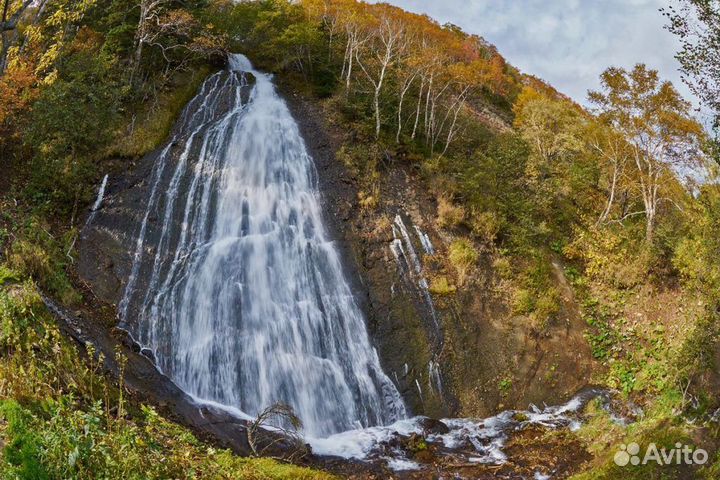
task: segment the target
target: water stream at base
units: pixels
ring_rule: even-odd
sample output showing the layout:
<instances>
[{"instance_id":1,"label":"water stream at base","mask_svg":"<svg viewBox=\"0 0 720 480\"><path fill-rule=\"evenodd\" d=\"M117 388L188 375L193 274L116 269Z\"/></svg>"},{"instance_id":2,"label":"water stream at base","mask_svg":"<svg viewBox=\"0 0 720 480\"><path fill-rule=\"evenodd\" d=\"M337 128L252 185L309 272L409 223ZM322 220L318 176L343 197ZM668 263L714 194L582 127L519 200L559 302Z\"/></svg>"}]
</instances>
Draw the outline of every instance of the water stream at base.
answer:
<instances>
[{"instance_id":1,"label":"water stream at base","mask_svg":"<svg viewBox=\"0 0 720 480\"><path fill-rule=\"evenodd\" d=\"M323 225L314 167L293 117L268 76L255 70L243 55L230 56L230 72L221 72L209 78L185 111L175 137L160 154L150 178L147 208L138 231L131 274L119 309L121 321L143 345L153 350L159 367L182 388L198 398L230 406L253 416L277 401L289 404L304 423L305 434L320 437L351 429L387 424L407 416L398 390L382 370L367 333L364 318L344 274L337 249ZM218 114L228 100L231 105ZM243 103L243 90L250 95Z\"/></svg>"}]
</instances>

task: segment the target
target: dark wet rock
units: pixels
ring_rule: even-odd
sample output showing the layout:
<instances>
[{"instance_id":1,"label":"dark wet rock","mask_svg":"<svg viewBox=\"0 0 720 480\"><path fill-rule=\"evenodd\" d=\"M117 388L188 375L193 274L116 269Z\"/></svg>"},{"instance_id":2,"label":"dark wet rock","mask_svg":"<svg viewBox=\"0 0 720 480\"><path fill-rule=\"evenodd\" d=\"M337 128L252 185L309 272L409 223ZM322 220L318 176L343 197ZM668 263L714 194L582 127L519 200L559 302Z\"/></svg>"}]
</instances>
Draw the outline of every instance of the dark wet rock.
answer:
<instances>
[{"instance_id":1,"label":"dark wet rock","mask_svg":"<svg viewBox=\"0 0 720 480\"><path fill-rule=\"evenodd\" d=\"M150 359L151 362L156 363L156 358L154 353L152 349L148 348L142 348L140 351L141 354L149 359Z\"/></svg>"},{"instance_id":2,"label":"dark wet rock","mask_svg":"<svg viewBox=\"0 0 720 480\"><path fill-rule=\"evenodd\" d=\"M422 428L426 435L435 434L441 434L439 435L447 434L450 430L446 424L439 420L433 419L428 417L424 417L419 420L419 424L421 428Z\"/></svg>"}]
</instances>

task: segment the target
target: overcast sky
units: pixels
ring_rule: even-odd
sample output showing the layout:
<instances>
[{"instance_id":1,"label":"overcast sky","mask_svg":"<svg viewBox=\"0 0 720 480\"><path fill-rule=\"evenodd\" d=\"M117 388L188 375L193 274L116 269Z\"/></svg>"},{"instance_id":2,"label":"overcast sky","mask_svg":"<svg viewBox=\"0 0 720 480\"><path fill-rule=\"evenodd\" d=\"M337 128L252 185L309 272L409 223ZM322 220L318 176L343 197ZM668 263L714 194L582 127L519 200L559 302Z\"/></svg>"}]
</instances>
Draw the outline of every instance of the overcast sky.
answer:
<instances>
[{"instance_id":1,"label":"overcast sky","mask_svg":"<svg viewBox=\"0 0 720 480\"><path fill-rule=\"evenodd\" d=\"M687 98L691 98L688 89L681 83L677 61L673 58L678 46L675 37L663 28L665 19L658 10L672 0L390 0L387 2L414 12L427 14L441 23L451 22L463 28L466 32L478 34L495 45L509 62L524 72L533 74L549 82L557 89L583 104L587 104L587 89L598 87L598 77L604 69L611 65L631 68L635 63L644 62L650 67L659 70L662 77L671 80Z\"/></svg>"}]
</instances>

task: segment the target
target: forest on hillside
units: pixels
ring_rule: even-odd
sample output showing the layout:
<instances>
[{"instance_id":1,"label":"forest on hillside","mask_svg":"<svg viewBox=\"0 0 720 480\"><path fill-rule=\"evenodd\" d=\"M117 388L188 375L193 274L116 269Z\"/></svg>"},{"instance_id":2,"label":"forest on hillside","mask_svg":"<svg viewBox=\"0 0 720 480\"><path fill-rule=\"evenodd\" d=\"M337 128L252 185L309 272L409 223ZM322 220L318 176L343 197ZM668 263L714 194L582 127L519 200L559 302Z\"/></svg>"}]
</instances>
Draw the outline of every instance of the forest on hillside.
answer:
<instances>
[{"instance_id":1,"label":"forest on hillside","mask_svg":"<svg viewBox=\"0 0 720 480\"><path fill-rule=\"evenodd\" d=\"M353 205L368 225L367 242L393 235L392 217L385 215L393 172L406 171L414 189L427 194L434 210L431 223L445 243L439 254L429 256L428 290L443 312L462 312L462 302L492 283L506 308L503 319L516 318L537 343L548 342L568 309L581 318L594 372L585 383L605 387L644 412L631 426L619 426L598 406L576 436L590 457L566 471L581 478L713 478L720 476L718 441L720 334L720 146L717 135L720 116L720 3L709 0L683 0L663 9L668 29L680 39L678 58L685 81L714 118L701 118L676 87L640 58L631 70L608 65L585 108L535 76L514 67L484 38L388 4L346 0L33 0L0 0L0 475L4 478L332 478L315 463L311 469L268 458L242 458L187 430L123 388L123 373L105 372L93 349L66 339L40 297L45 295L78 312L98 303L77 271L78 245L87 216L104 175L121 177L167 141L181 112L209 75L225 67L229 52L243 52L259 70L272 73L281 93L311 102L338 139L336 155L358 191ZM689 470L647 466L618 469L612 459L618 444L632 442L671 445L680 440L708 449L712 456L705 466ZM460 399L454 413L478 412L456 366L447 366L448 381ZM507 398L520 381L509 372L494 381L499 398Z\"/></svg>"}]
</instances>

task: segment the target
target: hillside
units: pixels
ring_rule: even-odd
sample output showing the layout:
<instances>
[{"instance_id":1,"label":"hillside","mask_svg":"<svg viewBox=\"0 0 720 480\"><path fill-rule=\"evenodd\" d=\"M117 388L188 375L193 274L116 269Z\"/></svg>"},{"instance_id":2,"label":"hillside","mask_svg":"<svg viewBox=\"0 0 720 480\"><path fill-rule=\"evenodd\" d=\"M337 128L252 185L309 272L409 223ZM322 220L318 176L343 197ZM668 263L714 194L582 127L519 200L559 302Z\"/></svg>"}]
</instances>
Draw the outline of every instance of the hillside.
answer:
<instances>
[{"instance_id":1,"label":"hillside","mask_svg":"<svg viewBox=\"0 0 720 480\"><path fill-rule=\"evenodd\" d=\"M226 67L228 52L243 52L260 71L273 73L312 158L325 222L382 367L411 413L436 418L485 417L534 405L560 405L588 386L607 389L629 423L619 425L599 402L585 408L582 428L567 434L544 433L513 441L532 447L510 460L510 474L547 466L541 457L554 456L559 478L715 478L718 474L718 337L720 325L720 192L712 143L677 90L642 62L630 71L609 67L601 78L601 90L588 93L594 110L584 109L546 83L513 67L485 39L389 5L342 0L264 0L256 2L147 0L5 1L0 64L0 281L0 475L9 478L330 478L321 468L346 477L354 466L310 457L298 461L317 470L231 453L256 453L223 440L156 392L161 388L135 371L144 353L115 328L137 257L135 231L149 223L149 252L162 251L161 204L152 205L153 171L166 150L173 165L182 163L188 101L201 99L209 78ZM680 442L707 449L711 460L704 466L618 468L613 461L618 445L633 442L668 446ZM75 334L42 302L44 296L90 326ZM252 79L236 100L220 97L211 115L251 102ZM412 446L414 460L441 467L443 461ZM99 209L90 211L104 175L109 179ZM179 182L177 199L192 197L195 186ZM187 225L178 209L165 223ZM555 450L529 458L544 441ZM153 281L140 279L140 287L150 289ZM173 189L159 180L161 193Z\"/></svg>"}]
</instances>

